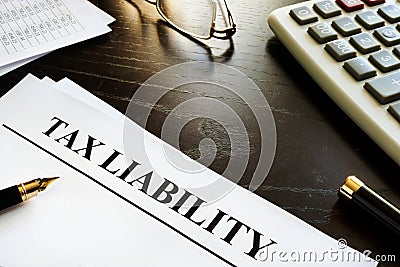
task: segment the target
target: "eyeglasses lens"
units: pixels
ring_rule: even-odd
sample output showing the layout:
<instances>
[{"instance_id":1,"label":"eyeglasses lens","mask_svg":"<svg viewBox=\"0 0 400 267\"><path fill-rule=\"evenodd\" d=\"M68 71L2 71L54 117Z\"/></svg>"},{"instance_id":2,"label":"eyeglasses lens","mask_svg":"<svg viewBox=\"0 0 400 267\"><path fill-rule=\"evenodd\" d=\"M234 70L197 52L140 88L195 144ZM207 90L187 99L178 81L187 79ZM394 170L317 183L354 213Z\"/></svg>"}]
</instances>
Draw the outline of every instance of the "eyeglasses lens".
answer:
<instances>
[{"instance_id":1,"label":"eyeglasses lens","mask_svg":"<svg viewBox=\"0 0 400 267\"><path fill-rule=\"evenodd\" d=\"M158 0L157 7L162 16L170 23L177 28L187 33L197 37L204 38L209 38L210 36L212 24L214 19L215 7L214 2L210 0Z\"/></svg>"}]
</instances>

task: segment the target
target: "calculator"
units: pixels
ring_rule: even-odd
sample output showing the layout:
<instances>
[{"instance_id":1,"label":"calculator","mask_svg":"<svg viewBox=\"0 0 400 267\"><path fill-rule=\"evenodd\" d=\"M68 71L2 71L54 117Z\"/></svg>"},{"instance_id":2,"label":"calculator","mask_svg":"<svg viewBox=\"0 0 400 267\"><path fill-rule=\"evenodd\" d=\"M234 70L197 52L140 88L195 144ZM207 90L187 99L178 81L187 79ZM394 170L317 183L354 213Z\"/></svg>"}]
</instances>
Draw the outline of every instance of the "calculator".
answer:
<instances>
[{"instance_id":1,"label":"calculator","mask_svg":"<svg viewBox=\"0 0 400 267\"><path fill-rule=\"evenodd\" d=\"M268 17L270 28L302 66L319 85L348 115L355 122L390 156L400 165L400 1L380 0L312 0L280 8L272 12Z\"/></svg>"}]
</instances>

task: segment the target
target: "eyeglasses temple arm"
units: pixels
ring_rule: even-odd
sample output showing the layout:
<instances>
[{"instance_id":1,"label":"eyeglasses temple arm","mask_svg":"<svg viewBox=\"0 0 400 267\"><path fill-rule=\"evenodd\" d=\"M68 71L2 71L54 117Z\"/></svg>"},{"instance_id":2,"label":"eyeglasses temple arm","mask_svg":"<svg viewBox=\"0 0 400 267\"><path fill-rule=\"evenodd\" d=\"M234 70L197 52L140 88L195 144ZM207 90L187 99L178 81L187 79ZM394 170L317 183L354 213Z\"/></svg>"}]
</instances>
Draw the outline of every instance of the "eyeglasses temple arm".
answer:
<instances>
[{"instance_id":1,"label":"eyeglasses temple arm","mask_svg":"<svg viewBox=\"0 0 400 267\"><path fill-rule=\"evenodd\" d=\"M213 25L211 35L216 38L223 39L228 39L233 36L236 32L236 25L234 22L233 17L228 7L226 0L224 0L224 2L227 14L228 20L228 27L224 29L216 29L214 26L216 25Z\"/></svg>"}]
</instances>

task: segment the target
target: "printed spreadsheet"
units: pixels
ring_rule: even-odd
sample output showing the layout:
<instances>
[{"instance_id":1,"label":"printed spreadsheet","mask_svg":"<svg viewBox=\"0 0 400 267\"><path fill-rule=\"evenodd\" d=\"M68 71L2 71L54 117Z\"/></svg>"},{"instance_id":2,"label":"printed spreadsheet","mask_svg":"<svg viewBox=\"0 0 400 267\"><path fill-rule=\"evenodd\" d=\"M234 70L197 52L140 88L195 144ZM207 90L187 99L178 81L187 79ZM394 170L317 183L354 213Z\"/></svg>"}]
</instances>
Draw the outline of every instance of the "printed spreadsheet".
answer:
<instances>
[{"instance_id":1,"label":"printed spreadsheet","mask_svg":"<svg viewBox=\"0 0 400 267\"><path fill-rule=\"evenodd\" d=\"M22 50L27 49L56 40L83 30L82 26L74 17L62 0L0 0L0 37L2 46L0 46L0 54L12 54Z\"/></svg>"}]
</instances>

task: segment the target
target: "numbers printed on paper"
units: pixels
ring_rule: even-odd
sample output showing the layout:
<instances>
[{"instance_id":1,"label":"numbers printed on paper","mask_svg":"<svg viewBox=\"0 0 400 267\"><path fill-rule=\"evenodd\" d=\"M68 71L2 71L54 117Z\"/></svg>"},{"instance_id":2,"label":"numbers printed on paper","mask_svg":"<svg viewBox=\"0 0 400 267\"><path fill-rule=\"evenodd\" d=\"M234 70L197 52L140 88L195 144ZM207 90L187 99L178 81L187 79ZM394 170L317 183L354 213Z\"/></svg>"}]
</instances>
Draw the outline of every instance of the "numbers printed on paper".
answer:
<instances>
[{"instance_id":1,"label":"numbers printed on paper","mask_svg":"<svg viewBox=\"0 0 400 267\"><path fill-rule=\"evenodd\" d=\"M53 41L78 32L82 31L83 27L77 21L63 2L68 0L0 0L0 56L3 54L12 54L22 50L27 49Z\"/></svg>"}]
</instances>

